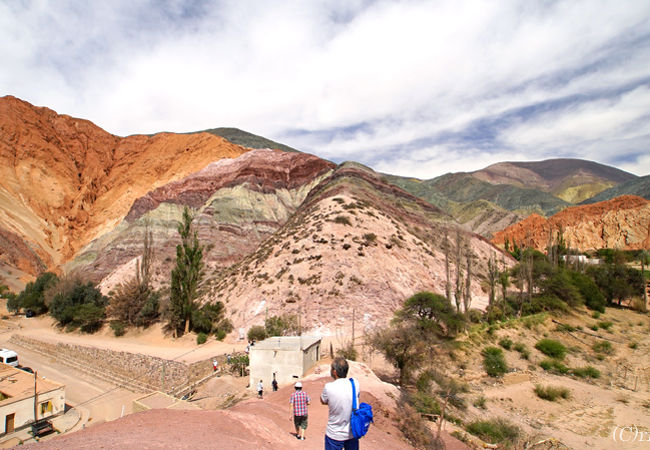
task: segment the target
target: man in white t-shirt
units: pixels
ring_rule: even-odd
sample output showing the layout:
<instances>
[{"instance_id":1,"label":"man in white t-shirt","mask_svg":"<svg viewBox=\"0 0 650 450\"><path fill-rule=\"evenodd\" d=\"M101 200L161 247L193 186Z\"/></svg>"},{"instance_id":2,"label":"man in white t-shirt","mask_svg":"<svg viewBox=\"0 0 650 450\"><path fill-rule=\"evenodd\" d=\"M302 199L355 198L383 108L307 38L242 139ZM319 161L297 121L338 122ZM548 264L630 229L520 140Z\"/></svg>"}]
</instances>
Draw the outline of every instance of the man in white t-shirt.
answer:
<instances>
[{"instance_id":1,"label":"man in white t-shirt","mask_svg":"<svg viewBox=\"0 0 650 450\"><path fill-rule=\"evenodd\" d=\"M321 403L329 406L329 414L327 428L325 438L325 450L358 450L359 446L359 440L352 435L350 428L350 420L352 409L352 386L350 380L346 378L349 367L345 358L338 357L332 362L330 373L334 381L327 383L321 395ZM358 380L354 380L358 405L359 387Z\"/></svg>"}]
</instances>

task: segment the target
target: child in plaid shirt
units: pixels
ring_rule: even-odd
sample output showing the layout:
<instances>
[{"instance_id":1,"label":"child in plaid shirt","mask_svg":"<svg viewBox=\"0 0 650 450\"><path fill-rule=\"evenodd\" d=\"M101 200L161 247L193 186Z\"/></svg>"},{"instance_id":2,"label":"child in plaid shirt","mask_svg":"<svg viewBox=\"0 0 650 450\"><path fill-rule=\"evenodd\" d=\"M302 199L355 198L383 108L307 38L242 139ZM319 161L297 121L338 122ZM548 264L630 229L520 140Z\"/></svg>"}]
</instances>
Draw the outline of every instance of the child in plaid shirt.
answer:
<instances>
[{"instance_id":1,"label":"child in plaid shirt","mask_svg":"<svg viewBox=\"0 0 650 450\"><path fill-rule=\"evenodd\" d=\"M292 411L292 416L296 432L297 439L301 440L305 440L305 432L308 422L308 409L307 407L310 403L310 398L308 394L302 391L302 383L299 381L295 383L295 392L291 394L290 402L293 406Z\"/></svg>"}]
</instances>

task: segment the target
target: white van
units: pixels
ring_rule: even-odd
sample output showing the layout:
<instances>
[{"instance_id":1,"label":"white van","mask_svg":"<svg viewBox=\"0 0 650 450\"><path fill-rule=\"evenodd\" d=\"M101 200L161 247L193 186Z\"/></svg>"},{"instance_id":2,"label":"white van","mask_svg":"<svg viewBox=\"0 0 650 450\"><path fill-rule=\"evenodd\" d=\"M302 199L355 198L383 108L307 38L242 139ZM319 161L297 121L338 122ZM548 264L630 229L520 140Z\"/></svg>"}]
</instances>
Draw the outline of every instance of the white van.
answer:
<instances>
[{"instance_id":1,"label":"white van","mask_svg":"<svg viewBox=\"0 0 650 450\"><path fill-rule=\"evenodd\" d=\"M0 363L2 363L15 367L19 366L18 365L18 357L17 353L11 350L7 349L1 349L0 352Z\"/></svg>"}]
</instances>

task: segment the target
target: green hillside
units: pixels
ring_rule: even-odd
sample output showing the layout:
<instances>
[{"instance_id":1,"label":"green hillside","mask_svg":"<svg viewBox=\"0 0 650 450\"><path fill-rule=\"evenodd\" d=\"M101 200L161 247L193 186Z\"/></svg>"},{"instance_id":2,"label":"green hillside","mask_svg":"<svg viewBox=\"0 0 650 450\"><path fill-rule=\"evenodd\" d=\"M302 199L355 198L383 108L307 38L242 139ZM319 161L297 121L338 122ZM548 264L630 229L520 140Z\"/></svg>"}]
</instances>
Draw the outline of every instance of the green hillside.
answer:
<instances>
[{"instance_id":1,"label":"green hillside","mask_svg":"<svg viewBox=\"0 0 650 450\"><path fill-rule=\"evenodd\" d=\"M385 176L388 181L421 198L451 213L452 206L449 201L464 203L480 200L486 200L506 210L515 212L528 213L536 212L545 215L553 215L570 204L548 193L533 189L527 189L505 184L494 185L480 180L467 173L455 173L445 175L429 180L419 180L410 178L391 176Z\"/></svg>"},{"instance_id":2,"label":"green hillside","mask_svg":"<svg viewBox=\"0 0 650 450\"><path fill-rule=\"evenodd\" d=\"M589 204L607 200L623 195L635 195L650 200L650 175L648 175L616 186L601 192L598 194L582 202L581 204Z\"/></svg>"},{"instance_id":3,"label":"green hillside","mask_svg":"<svg viewBox=\"0 0 650 450\"><path fill-rule=\"evenodd\" d=\"M210 133L221 137L235 144L250 148L258 149L265 148L278 149L291 152L300 152L298 150L288 146L254 134L235 128L220 127L222 128L217 128L202 130L202 132Z\"/></svg>"}]
</instances>

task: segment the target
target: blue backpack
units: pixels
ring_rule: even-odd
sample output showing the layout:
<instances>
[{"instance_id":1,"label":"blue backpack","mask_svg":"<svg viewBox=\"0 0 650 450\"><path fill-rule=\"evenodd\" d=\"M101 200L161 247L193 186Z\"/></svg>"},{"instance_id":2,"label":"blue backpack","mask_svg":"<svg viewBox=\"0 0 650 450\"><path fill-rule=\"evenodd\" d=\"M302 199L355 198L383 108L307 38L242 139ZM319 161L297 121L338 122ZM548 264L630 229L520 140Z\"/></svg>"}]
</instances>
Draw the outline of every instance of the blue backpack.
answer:
<instances>
[{"instance_id":1,"label":"blue backpack","mask_svg":"<svg viewBox=\"0 0 650 450\"><path fill-rule=\"evenodd\" d=\"M363 402L357 407L357 398L355 385L353 380L351 377L350 379L352 386L353 399L352 410L350 425L353 436L358 439L364 436L367 432L371 423L373 423L373 414L371 405L367 403Z\"/></svg>"}]
</instances>

